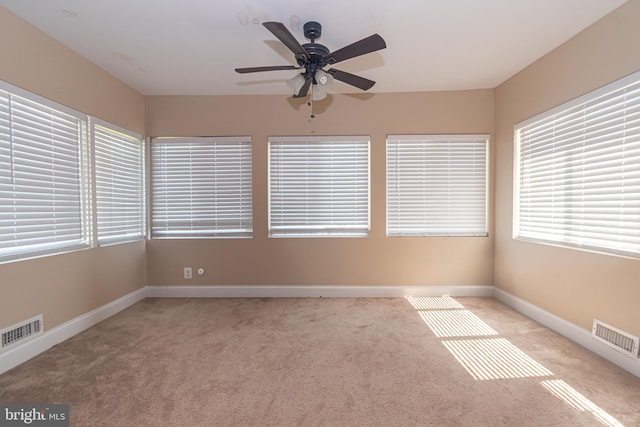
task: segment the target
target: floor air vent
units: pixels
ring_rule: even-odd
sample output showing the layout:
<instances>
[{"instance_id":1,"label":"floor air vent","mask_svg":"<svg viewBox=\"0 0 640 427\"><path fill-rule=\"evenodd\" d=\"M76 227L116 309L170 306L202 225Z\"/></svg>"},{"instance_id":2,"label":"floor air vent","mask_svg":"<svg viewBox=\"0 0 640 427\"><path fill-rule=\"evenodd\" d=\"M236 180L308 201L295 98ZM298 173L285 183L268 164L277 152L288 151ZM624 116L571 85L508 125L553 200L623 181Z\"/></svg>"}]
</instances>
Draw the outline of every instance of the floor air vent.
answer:
<instances>
[{"instance_id":1,"label":"floor air vent","mask_svg":"<svg viewBox=\"0 0 640 427\"><path fill-rule=\"evenodd\" d=\"M594 319L592 330L592 334L595 338L633 358L637 358L639 353L640 338L632 335L596 319Z\"/></svg>"},{"instance_id":2,"label":"floor air vent","mask_svg":"<svg viewBox=\"0 0 640 427\"><path fill-rule=\"evenodd\" d=\"M13 345L23 341L30 337L43 333L43 316L40 315L20 323L4 329L0 331L1 335L1 344L0 351L4 350Z\"/></svg>"}]
</instances>

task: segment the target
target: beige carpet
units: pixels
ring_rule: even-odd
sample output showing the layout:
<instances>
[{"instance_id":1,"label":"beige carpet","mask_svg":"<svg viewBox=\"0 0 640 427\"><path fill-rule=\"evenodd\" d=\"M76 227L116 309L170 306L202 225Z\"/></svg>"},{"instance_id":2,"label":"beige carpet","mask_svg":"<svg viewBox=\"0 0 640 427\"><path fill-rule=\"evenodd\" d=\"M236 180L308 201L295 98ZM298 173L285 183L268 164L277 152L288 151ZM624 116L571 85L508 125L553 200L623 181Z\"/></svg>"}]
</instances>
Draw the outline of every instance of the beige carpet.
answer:
<instances>
[{"instance_id":1,"label":"beige carpet","mask_svg":"<svg viewBox=\"0 0 640 427\"><path fill-rule=\"evenodd\" d=\"M524 317L491 298L444 298L300 299L147 299L0 376L0 403L70 403L71 426L519 426L640 426L640 379L632 375Z\"/></svg>"}]
</instances>

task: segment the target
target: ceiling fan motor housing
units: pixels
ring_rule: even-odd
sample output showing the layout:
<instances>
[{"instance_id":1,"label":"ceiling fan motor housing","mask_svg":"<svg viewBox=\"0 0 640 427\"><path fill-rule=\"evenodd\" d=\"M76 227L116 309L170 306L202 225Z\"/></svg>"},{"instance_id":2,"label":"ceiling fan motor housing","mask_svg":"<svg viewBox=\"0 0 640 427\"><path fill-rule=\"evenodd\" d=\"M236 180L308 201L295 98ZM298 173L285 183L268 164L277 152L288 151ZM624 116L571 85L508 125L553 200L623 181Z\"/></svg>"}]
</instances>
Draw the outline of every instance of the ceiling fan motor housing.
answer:
<instances>
[{"instance_id":1,"label":"ceiling fan motor housing","mask_svg":"<svg viewBox=\"0 0 640 427\"><path fill-rule=\"evenodd\" d=\"M297 59L300 66L304 66L304 64L308 61L309 63L316 64L320 66L324 66L323 59L325 55L329 54L329 49L323 45L316 43L309 43L301 45L310 57L308 59L303 57Z\"/></svg>"},{"instance_id":2,"label":"ceiling fan motor housing","mask_svg":"<svg viewBox=\"0 0 640 427\"><path fill-rule=\"evenodd\" d=\"M326 65L323 61L323 57L330 53L329 49L323 45L314 42L317 39L321 37L321 24L315 21L309 21L303 25L303 32L305 37L311 40L311 42L301 45L308 55L308 57L300 55L295 58L300 66L305 67L305 71L314 75L316 71Z\"/></svg>"}]
</instances>

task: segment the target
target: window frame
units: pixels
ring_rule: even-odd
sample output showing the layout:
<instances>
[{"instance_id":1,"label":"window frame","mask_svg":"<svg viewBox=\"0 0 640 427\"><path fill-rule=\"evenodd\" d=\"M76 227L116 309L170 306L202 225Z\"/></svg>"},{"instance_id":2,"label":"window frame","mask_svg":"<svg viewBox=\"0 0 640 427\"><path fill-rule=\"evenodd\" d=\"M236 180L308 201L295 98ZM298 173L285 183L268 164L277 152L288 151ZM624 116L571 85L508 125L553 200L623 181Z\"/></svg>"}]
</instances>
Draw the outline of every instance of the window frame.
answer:
<instances>
[{"instance_id":1,"label":"window frame","mask_svg":"<svg viewBox=\"0 0 640 427\"><path fill-rule=\"evenodd\" d=\"M77 120L77 153L73 160L77 163L77 167L74 171L74 175L77 174L78 198L78 210L74 209L77 219L74 223L79 231L79 237L63 243L52 241L40 243L35 245L29 249L30 245L24 244L15 246L15 250L11 251L7 250L0 258L0 263L12 262L75 251L93 247L94 241L92 233L92 222L91 167L91 156L88 131L88 115L28 91L0 80L0 90L6 93L9 105L12 97L22 99L25 104L30 104L37 109L42 107L42 112L46 114L45 110L50 110L51 115L64 115ZM7 141L8 147L15 147L12 131L8 130ZM9 119L9 129L13 128L14 121ZM51 137L50 142L55 143L56 139ZM37 169L40 173L45 169ZM9 176L15 176L10 171ZM46 188L44 185L36 188ZM46 219L44 216L39 219Z\"/></svg>"},{"instance_id":2,"label":"window frame","mask_svg":"<svg viewBox=\"0 0 640 427\"><path fill-rule=\"evenodd\" d=\"M336 136L272 136L268 138L268 238L364 238L369 237L371 230L371 181L370 176L371 170L370 137L362 135L340 135ZM274 209L278 209L275 205L280 206L280 210L285 209L285 199L291 195L291 189L284 189L279 192L274 192L274 165L276 152L274 147L294 146L295 143L300 147L304 145L309 146L327 144L352 144L353 153L356 157L355 165L365 164L366 171L359 170L354 173L352 165L352 182L361 180L361 175L365 175L366 189L362 190L356 195L356 200L366 196L365 208L367 215L357 214L354 221L350 223L340 224L346 220L338 216L325 215L327 222L322 224L320 219L323 215L318 211L311 208L305 210L304 216L309 224L305 226L301 224L289 225L284 224L285 218L275 219ZM318 157L315 161L324 162L334 164L328 161L332 155L318 149ZM363 210L362 203L351 201L354 212ZM332 210L342 204L337 201L328 203ZM321 199L326 200L326 194L321 196L315 196L313 202L317 203ZM301 153L305 149L308 153L308 148L296 148L296 152ZM367 158L358 162L357 157L364 154ZM283 200L275 203L275 197ZM335 188L333 181L328 187ZM290 186L292 181L287 181L286 185ZM302 221L300 215L295 221ZM289 156L296 155L292 151ZM357 147L360 143L364 147ZM354 187L360 186L356 183Z\"/></svg>"},{"instance_id":3,"label":"window frame","mask_svg":"<svg viewBox=\"0 0 640 427\"><path fill-rule=\"evenodd\" d=\"M487 237L488 233L490 134L422 134L404 135L387 135L386 144L386 236L391 238L404 237ZM457 144L475 144L482 142L483 154L482 162L472 163L472 168L482 167L484 184L481 210L474 211L470 217L480 215L483 226L466 227L454 223L465 219L463 214L458 214L458 219L453 221L450 211L454 206L461 212L459 201L449 199L450 191L447 195L434 201L446 207L434 212L428 208L428 194L416 195L415 191L403 190L393 191L392 187L402 180L406 188L413 181L439 180L446 179L446 187L457 180L479 175L473 171L465 170L463 178L458 174L452 176L452 172L460 171L462 165L463 157L457 154L453 157L448 157L446 172L428 175L429 168L435 168L438 156ZM397 164L400 157L397 153L392 159L393 150L398 151L401 143L407 150L409 144L416 144L413 154L404 156L405 165L411 161L413 169L419 167L410 178L400 178L403 171L392 163L394 159ZM402 198L413 196L413 207L408 202L402 207ZM407 216L423 216L422 222L415 219L408 221ZM474 184L465 184L466 193L473 191ZM443 148L434 147L430 150L428 144L439 144ZM430 224L429 220L443 225L439 226ZM406 221L404 227L401 223L404 215ZM418 162L418 157L422 157L422 163ZM470 152L463 152L464 157ZM416 205L420 205L417 212ZM436 187L443 184L435 184Z\"/></svg>"},{"instance_id":4,"label":"window frame","mask_svg":"<svg viewBox=\"0 0 640 427\"><path fill-rule=\"evenodd\" d=\"M609 116L599 109L591 111L591 109L617 96L616 92L635 86L631 92L640 93L640 71L627 76L514 125L514 174L513 221L512 236L514 240L544 244L573 249L592 251L604 254L640 258L640 237L626 247L621 244L612 244L616 239L615 235L601 234L610 237L609 244L604 244L608 239L586 238L586 232L574 232L571 228L579 228L580 216L572 222L568 218L569 214L560 217L565 223L567 228L564 234L554 232L548 223L545 233L532 230L523 232L522 205L523 207L522 182L527 179L522 170L522 150L523 138L522 133L525 129L532 130L535 125L541 126L549 120L561 120L566 113L568 118L571 112L583 114L587 112L602 119ZM639 132L640 119L636 118L628 123L637 122L635 139L627 143L636 147L626 146L627 151L636 156L629 156L631 166L635 165L635 174L640 170ZM588 173L579 174L576 180L580 183L579 177L598 178L592 169L585 169ZM548 179L550 183L567 185L568 181ZM634 107L640 110L640 95L636 95ZM582 138L582 143L585 148L592 139ZM587 165L594 167L596 161L592 159ZM606 218L598 214L597 219L602 222ZM578 156L574 153L569 161L574 161ZM610 130L605 134L609 139L612 135ZM634 231L640 236L640 226ZM622 114L626 123L626 109ZM602 244L588 243L600 240ZM600 185L608 181L601 178ZM618 235L623 236L624 226ZM576 120L576 125L585 126ZM558 144L564 141L558 137ZM640 220L640 213L634 213ZM554 134L552 144L556 143ZM627 144L625 135L623 144ZM614 194L607 191L602 194ZM583 196L588 194L588 187ZM631 200L640 203L636 198ZM623 179L622 187L626 186ZM589 129L584 126L579 129ZM614 208L608 205L604 208ZM542 238L543 234L550 236ZM597 161L601 161L598 154ZM618 109L613 111L619 113Z\"/></svg>"},{"instance_id":5,"label":"window frame","mask_svg":"<svg viewBox=\"0 0 640 427\"><path fill-rule=\"evenodd\" d=\"M146 191L146 144L142 135L97 118L89 117L92 160L92 185L91 189L93 196L94 240L97 246L104 246L142 240L146 239L147 234ZM139 154L134 151L127 153L132 157L137 157L139 170L135 171L138 178L138 199L124 198L117 200L112 200L111 203L126 202L138 211L139 221L136 226L126 228L127 233L101 237L100 221L101 199L98 193L98 188L100 169L98 165L99 160L98 141L96 134L96 127L101 128L120 143L125 144L133 143L139 145ZM120 190L136 191L135 187L126 183L120 185ZM110 173L122 172L115 169ZM121 146L121 150L129 148ZM131 160L127 164L132 165ZM133 209L129 206L128 210Z\"/></svg>"},{"instance_id":6,"label":"window frame","mask_svg":"<svg viewBox=\"0 0 640 427\"><path fill-rule=\"evenodd\" d=\"M77 219L80 237L71 244L44 243L38 248L28 249L28 245L17 245L15 250L0 255L0 264L8 263L77 251L110 244L126 243L135 240L144 240L146 236L146 226L142 226L141 235L133 239L116 239L106 242L98 240L98 227L95 166L96 156L94 134L94 124L128 135L134 135L141 140L143 172L141 193L142 197L142 205L141 218L144 224L147 218L145 193L147 180L144 172L146 168L145 143L141 136L136 133L97 118L8 83L0 80L0 91L7 94L6 99L16 97L22 99L38 108L42 107L46 110L51 110L49 114L69 116L78 121L77 130L78 136L77 154L75 158L77 162L77 192L80 202L77 211ZM8 121L7 134L0 134L0 157L2 153L2 145L10 148L15 144L11 142L13 138L11 121ZM4 176L14 176L11 171ZM5 117L9 118L9 109ZM10 101L6 105L8 109ZM44 186L35 188L47 188Z\"/></svg>"},{"instance_id":7,"label":"window frame","mask_svg":"<svg viewBox=\"0 0 640 427\"><path fill-rule=\"evenodd\" d=\"M151 239L240 239L253 237L253 144L251 136L209 136L205 137L156 137L150 138L148 155L150 164L149 171L150 178L149 203L149 226L150 230L149 235ZM184 216L183 220L171 219L165 214L164 227L160 226L158 217L160 213L157 182L160 177L155 158L159 144L164 144L167 148L174 144L210 147L217 145L238 145L238 150L235 155L244 156L239 163L241 170L238 174L240 181L235 183L236 187L231 192L240 190L239 198L240 208L238 217L226 223L233 223L236 229L205 227L206 223L219 222L226 222L223 216L216 216L194 221L192 216ZM172 228L169 222L183 222L182 226ZM204 160L217 161L225 161L223 157L216 159L206 156ZM194 158L184 159L191 162ZM211 192L211 187L205 190ZM221 197L225 197L221 190ZM190 225L186 226L187 219ZM168 212L168 207L163 210ZM223 190L229 193L229 189ZM226 201L230 200L227 196Z\"/></svg>"}]
</instances>

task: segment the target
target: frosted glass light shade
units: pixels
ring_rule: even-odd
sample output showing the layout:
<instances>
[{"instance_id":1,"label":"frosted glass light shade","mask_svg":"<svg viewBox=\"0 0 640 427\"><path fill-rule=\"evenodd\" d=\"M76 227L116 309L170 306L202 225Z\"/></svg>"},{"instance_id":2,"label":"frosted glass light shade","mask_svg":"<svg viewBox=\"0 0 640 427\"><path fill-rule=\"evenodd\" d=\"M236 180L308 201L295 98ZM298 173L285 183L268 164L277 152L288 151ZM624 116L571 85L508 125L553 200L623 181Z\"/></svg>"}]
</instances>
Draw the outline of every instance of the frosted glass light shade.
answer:
<instances>
[{"instance_id":1,"label":"frosted glass light shade","mask_svg":"<svg viewBox=\"0 0 640 427\"><path fill-rule=\"evenodd\" d=\"M312 101L319 101L326 98L329 89L334 79L332 75L323 71L324 70L318 70L315 74L315 83L312 89Z\"/></svg>"},{"instance_id":2,"label":"frosted glass light shade","mask_svg":"<svg viewBox=\"0 0 640 427\"><path fill-rule=\"evenodd\" d=\"M319 101L327 97L327 91L318 84L317 84L313 86L312 93L312 100L315 101Z\"/></svg>"},{"instance_id":3,"label":"frosted glass light shade","mask_svg":"<svg viewBox=\"0 0 640 427\"><path fill-rule=\"evenodd\" d=\"M286 82L289 87L294 90L294 94L298 94L301 89L304 85L305 81L305 79L302 74L297 74L297 75L290 79Z\"/></svg>"},{"instance_id":4,"label":"frosted glass light shade","mask_svg":"<svg viewBox=\"0 0 640 427\"><path fill-rule=\"evenodd\" d=\"M326 92L329 88L333 82L334 78L331 74L327 73L322 70L318 70L315 75L315 79L317 83L317 86L319 86L323 87Z\"/></svg>"}]
</instances>

